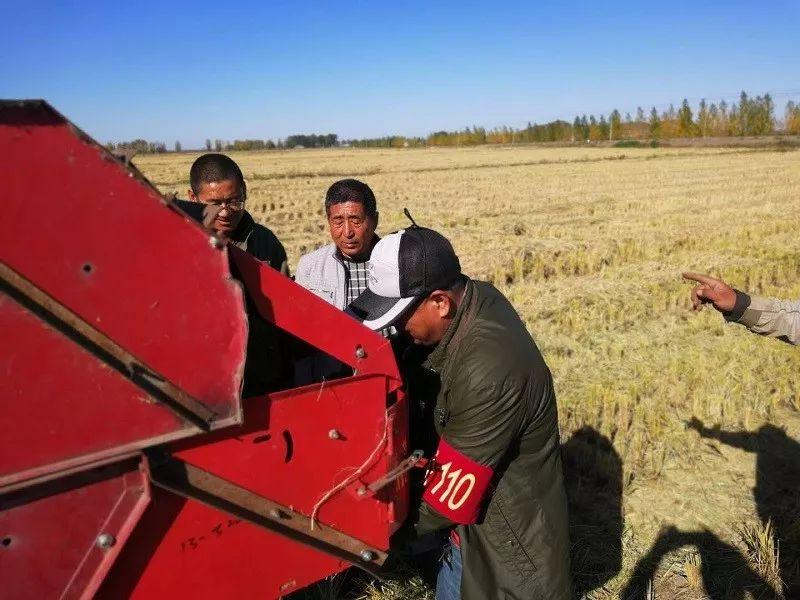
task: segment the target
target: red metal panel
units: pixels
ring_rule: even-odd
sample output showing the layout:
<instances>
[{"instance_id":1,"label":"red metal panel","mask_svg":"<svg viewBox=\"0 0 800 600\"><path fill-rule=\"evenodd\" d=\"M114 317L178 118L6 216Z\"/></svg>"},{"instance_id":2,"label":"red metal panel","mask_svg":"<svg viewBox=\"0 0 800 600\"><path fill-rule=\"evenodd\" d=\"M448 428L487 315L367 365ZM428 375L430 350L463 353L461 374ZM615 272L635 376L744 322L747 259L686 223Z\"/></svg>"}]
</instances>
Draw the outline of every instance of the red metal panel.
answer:
<instances>
[{"instance_id":1,"label":"red metal panel","mask_svg":"<svg viewBox=\"0 0 800 600\"><path fill-rule=\"evenodd\" d=\"M263 265L246 253L232 246L230 253L261 314L265 319L356 369L358 373L380 373L390 378L390 392L400 387L401 379L389 340L365 327L354 318L339 310L312 293Z\"/></svg>"},{"instance_id":2,"label":"red metal panel","mask_svg":"<svg viewBox=\"0 0 800 600\"><path fill-rule=\"evenodd\" d=\"M146 512L116 564L109 574L96 597L103 599L134 598L183 598L202 599L277 598L351 566L333 557L315 551L299 543L278 538L273 534L223 513L153 487L153 504ZM173 533L170 523L180 515L180 529ZM302 579L291 574L299 565L302 569Z\"/></svg>"},{"instance_id":3,"label":"red metal panel","mask_svg":"<svg viewBox=\"0 0 800 600\"><path fill-rule=\"evenodd\" d=\"M125 439L148 440L182 428L184 424L174 413L166 409L156 410L151 399L135 385L108 368L104 363L57 331L39 321L35 316L6 296L0 296L0 327L6 347L2 355L13 374L4 380L3 410L0 414L0 430L7 433L0 437L0 476L11 476L21 473L37 476L57 468L50 462L54 457L67 461L73 458L84 460L91 455L97 455Z\"/></svg>"},{"instance_id":4,"label":"red metal panel","mask_svg":"<svg viewBox=\"0 0 800 600\"><path fill-rule=\"evenodd\" d=\"M406 516L406 477L371 498L359 498L353 491L389 470L405 457L406 417L403 399L385 409L387 377L370 375L336 381L246 400L244 425L175 444L175 456L308 516L325 493L363 467L363 474L319 507L318 520L363 541L365 548L388 549L389 537ZM155 501L104 588L103 597L135 596L148 599L157 593L202 598L252 596L275 597L311 583L349 565L273 533L238 520L193 501L184 501L165 493ZM135 563L137 555L151 556L146 565Z\"/></svg>"},{"instance_id":5,"label":"red metal panel","mask_svg":"<svg viewBox=\"0 0 800 600\"><path fill-rule=\"evenodd\" d=\"M146 365L219 414L218 426L239 419L238 396L246 333L241 292L227 274L227 250L210 246L207 233L164 204L156 191L133 170L125 170L45 103L0 103L0 149L5 187L4 217L18 234L0 239L0 260ZM0 499L0 521L16 554L13 570L0 549L0 577L7 589L22 590L36 569L41 580L36 596L93 594L143 508L144 485L124 474L124 490L98 464L137 448L197 433L98 358L10 298L0 296L0 326L6 333L0 347L0 371L6 376L8 401L0 415L0 445L0 486L14 483ZM283 329L355 368L360 376L245 401L245 424L172 445L182 459L307 515L317 512L320 521L364 541L365 546L385 550L390 536L407 512L406 476L373 496L359 497L354 490L386 473L406 456L407 413L399 375L389 342L251 257L231 247L232 255L262 315ZM283 595L347 566L339 560L196 503L159 491L104 584L101 595L239 597ZM103 552L89 543L99 533L98 522L117 530L118 544ZM348 483L321 505L318 501L344 480Z\"/></svg>"},{"instance_id":6,"label":"red metal panel","mask_svg":"<svg viewBox=\"0 0 800 600\"><path fill-rule=\"evenodd\" d=\"M0 497L0 597L18 600L49 598L88 598L92 596L121 550L150 499L147 476L140 468L140 459L134 459L54 480ZM100 535L109 536L102 539L107 545L98 542Z\"/></svg>"},{"instance_id":7,"label":"red metal panel","mask_svg":"<svg viewBox=\"0 0 800 600\"><path fill-rule=\"evenodd\" d=\"M162 197L133 170L126 169L44 103L16 103L0 102L0 154L3 158L3 222L16 233L0 237L0 260L177 386L216 412L219 426L239 421L239 393L246 338L246 324L240 287L230 279L226 250L210 246L208 233L164 204ZM61 334L30 321L7 297L0 307L6 329L0 349L0 370L4 375L4 409L0 415L0 431L15 431L14 436L0 436L0 484L64 467L65 463L95 460L99 454L113 454L163 438L192 435L198 430L174 418L166 406L148 402L145 392L131 386L117 372L102 373L103 367L93 358L56 340ZM19 452L20 440L35 440L37 448Z\"/></svg>"}]
</instances>

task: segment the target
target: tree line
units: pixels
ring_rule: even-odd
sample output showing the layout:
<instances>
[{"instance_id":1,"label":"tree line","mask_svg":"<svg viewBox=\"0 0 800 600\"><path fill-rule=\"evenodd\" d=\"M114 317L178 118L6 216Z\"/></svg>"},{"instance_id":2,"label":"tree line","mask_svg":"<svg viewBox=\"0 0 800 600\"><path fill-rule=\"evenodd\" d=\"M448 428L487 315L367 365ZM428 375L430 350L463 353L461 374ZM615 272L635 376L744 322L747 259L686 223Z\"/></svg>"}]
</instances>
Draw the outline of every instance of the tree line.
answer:
<instances>
[{"instance_id":1,"label":"tree line","mask_svg":"<svg viewBox=\"0 0 800 600\"><path fill-rule=\"evenodd\" d=\"M640 106L633 115L627 113L623 116L617 108L608 115L579 115L570 123L559 119L545 124L529 124L524 128L497 127L490 130L475 126L458 131L437 131L425 137L390 136L369 139L349 140L351 146L362 147L465 146L487 144L506 144L536 142L577 142L611 140L654 140L683 137L721 137L770 135L776 132L777 125L774 101L770 95L751 97L743 90L738 101L728 104L725 100L709 103L703 98L695 111L685 98L677 109L672 105L660 112L653 106L648 113ZM789 100L784 113L783 131L790 134L800 134L800 105Z\"/></svg>"},{"instance_id":2,"label":"tree line","mask_svg":"<svg viewBox=\"0 0 800 600\"><path fill-rule=\"evenodd\" d=\"M161 142L153 142L142 139L137 139L130 141L125 141L117 143L109 142L105 146L111 151L122 151L131 150L138 154L142 154L163 153L167 152L167 147L165 143Z\"/></svg>"},{"instance_id":3,"label":"tree line","mask_svg":"<svg viewBox=\"0 0 800 600\"><path fill-rule=\"evenodd\" d=\"M572 122L557 120L543 124L528 123L525 128L497 127L491 129L475 126L459 131L436 131L424 137L390 136L339 141L338 134L294 134L284 139L272 140L249 139L229 141L205 139L205 149L210 152L307 148L324 148L342 146L395 148L437 146L462 146L540 142L579 142L609 140L656 140L673 138L754 136L769 135L776 132L775 104L770 94L751 97L743 90L738 100L729 104L724 100L709 103L703 98L695 111L685 98L677 109L672 105L660 112L654 107L647 113L641 106L632 114L622 115L616 108L608 115L577 115ZM168 151L165 143L138 139L128 142L108 143L110 150L133 150L139 153L159 153ZM800 104L789 101L784 110L783 131L790 134L800 134ZM173 149L177 152L182 150L181 143L176 141Z\"/></svg>"},{"instance_id":4,"label":"tree line","mask_svg":"<svg viewBox=\"0 0 800 600\"><path fill-rule=\"evenodd\" d=\"M340 146L338 134L331 133L327 134L299 134L288 136L285 140L281 139L274 141L270 139L263 140L257 139L250 139L227 141L216 139L212 143L211 139L205 139L205 149L209 152L265 150L301 148L324 148ZM162 142L151 142L140 138L132 141L114 142L107 142L106 147L112 151L119 151L132 150L139 154L167 153L167 145ZM173 148L175 152L182 152L182 147L180 141L175 141Z\"/></svg>"}]
</instances>

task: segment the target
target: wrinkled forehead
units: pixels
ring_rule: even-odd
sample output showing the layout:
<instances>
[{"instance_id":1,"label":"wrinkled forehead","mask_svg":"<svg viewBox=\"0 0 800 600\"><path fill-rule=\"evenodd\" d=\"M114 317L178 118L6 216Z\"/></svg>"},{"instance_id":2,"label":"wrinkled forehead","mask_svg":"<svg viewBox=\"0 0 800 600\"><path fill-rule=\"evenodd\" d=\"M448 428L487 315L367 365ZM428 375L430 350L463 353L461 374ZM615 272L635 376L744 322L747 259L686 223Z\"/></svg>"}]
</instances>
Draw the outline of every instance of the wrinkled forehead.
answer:
<instances>
[{"instance_id":1,"label":"wrinkled forehead","mask_svg":"<svg viewBox=\"0 0 800 600\"><path fill-rule=\"evenodd\" d=\"M365 210L363 203L354 201L348 201L330 205L328 208L328 217L332 219L337 217L342 218L358 217L364 219L368 216Z\"/></svg>"}]
</instances>

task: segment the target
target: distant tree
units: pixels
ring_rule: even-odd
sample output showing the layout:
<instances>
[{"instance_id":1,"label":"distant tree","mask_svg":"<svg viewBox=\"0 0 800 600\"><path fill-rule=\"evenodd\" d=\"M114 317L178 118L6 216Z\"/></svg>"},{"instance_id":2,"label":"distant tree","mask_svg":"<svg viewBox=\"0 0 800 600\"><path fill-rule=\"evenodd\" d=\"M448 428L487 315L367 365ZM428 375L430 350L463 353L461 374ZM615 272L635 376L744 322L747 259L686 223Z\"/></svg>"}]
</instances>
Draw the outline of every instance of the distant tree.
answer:
<instances>
[{"instance_id":1,"label":"distant tree","mask_svg":"<svg viewBox=\"0 0 800 600\"><path fill-rule=\"evenodd\" d=\"M265 144L265 148L269 150L275 149L276 148L276 144L270 139L271 140L266 140Z\"/></svg>"},{"instance_id":2,"label":"distant tree","mask_svg":"<svg viewBox=\"0 0 800 600\"><path fill-rule=\"evenodd\" d=\"M785 111L785 130L791 134L800 134L800 105L797 104L790 100L787 104Z\"/></svg>"},{"instance_id":3,"label":"distant tree","mask_svg":"<svg viewBox=\"0 0 800 600\"><path fill-rule=\"evenodd\" d=\"M763 97L759 96L749 102L748 127L748 135L768 135L774 133L775 126L774 109L774 104L770 95L766 93Z\"/></svg>"},{"instance_id":4,"label":"distant tree","mask_svg":"<svg viewBox=\"0 0 800 600\"><path fill-rule=\"evenodd\" d=\"M763 96L762 102L763 120L762 125L764 129L764 134L769 134L774 133L775 128L774 105L771 95L768 93Z\"/></svg>"},{"instance_id":5,"label":"distant tree","mask_svg":"<svg viewBox=\"0 0 800 600\"><path fill-rule=\"evenodd\" d=\"M661 121L660 137L665 139L675 137L679 135L679 131L678 114L673 104L670 104L667 110L664 111L661 116Z\"/></svg>"},{"instance_id":6,"label":"distant tree","mask_svg":"<svg viewBox=\"0 0 800 600\"><path fill-rule=\"evenodd\" d=\"M110 141L106 143L106 147L108 150L113 152L115 149L115 143Z\"/></svg>"},{"instance_id":7,"label":"distant tree","mask_svg":"<svg viewBox=\"0 0 800 600\"><path fill-rule=\"evenodd\" d=\"M609 120L609 139L620 139L622 136L622 123L621 116L618 110L614 109L611 114Z\"/></svg>"},{"instance_id":8,"label":"distant tree","mask_svg":"<svg viewBox=\"0 0 800 600\"><path fill-rule=\"evenodd\" d=\"M212 143L210 139L206 139L205 142L205 147L208 152L210 152L212 148Z\"/></svg>"},{"instance_id":9,"label":"distant tree","mask_svg":"<svg viewBox=\"0 0 800 600\"><path fill-rule=\"evenodd\" d=\"M707 137L710 126L710 114L705 99L701 99L699 106L697 123L700 135L703 137Z\"/></svg>"},{"instance_id":10,"label":"distant tree","mask_svg":"<svg viewBox=\"0 0 800 600\"><path fill-rule=\"evenodd\" d=\"M333 147L338 145L338 135L333 133L321 135L315 134L296 134L287 137L285 144L287 148L295 148L297 147L310 148Z\"/></svg>"},{"instance_id":11,"label":"distant tree","mask_svg":"<svg viewBox=\"0 0 800 600\"><path fill-rule=\"evenodd\" d=\"M681 137L693 137L695 134L695 125L693 118L692 111L687 99L683 99L681 107L678 112L678 135Z\"/></svg>"},{"instance_id":12,"label":"distant tree","mask_svg":"<svg viewBox=\"0 0 800 600\"><path fill-rule=\"evenodd\" d=\"M175 141L174 146L174 151L176 152L180 152L182 151L182 147L180 141Z\"/></svg>"},{"instance_id":13,"label":"distant tree","mask_svg":"<svg viewBox=\"0 0 800 600\"><path fill-rule=\"evenodd\" d=\"M722 99L719 104L719 109L718 130L717 135L730 135L730 110L728 105L724 99Z\"/></svg>"},{"instance_id":14,"label":"distant tree","mask_svg":"<svg viewBox=\"0 0 800 600\"><path fill-rule=\"evenodd\" d=\"M610 132L611 132L609 123L606 120L605 116L601 114L600 120L598 126L600 139L605 140L610 139Z\"/></svg>"},{"instance_id":15,"label":"distant tree","mask_svg":"<svg viewBox=\"0 0 800 600\"><path fill-rule=\"evenodd\" d=\"M590 126L587 118L585 114L581 117L582 137L583 141L589 140L590 134Z\"/></svg>"},{"instance_id":16,"label":"distant tree","mask_svg":"<svg viewBox=\"0 0 800 600\"><path fill-rule=\"evenodd\" d=\"M133 150L137 153L141 154L154 153L163 153L167 151L166 143L160 142L152 142L139 138L134 140L119 142L116 146L116 150Z\"/></svg>"},{"instance_id":17,"label":"distant tree","mask_svg":"<svg viewBox=\"0 0 800 600\"><path fill-rule=\"evenodd\" d=\"M651 111L649 123L649 130L650 136L654 139L659 139L661 136L662 123L657 110L654 106Z\"/></svg>"},{"instance_id":18,"label":"distant tree","mask_svg":"<svg viewBox=\"0 0 800 600\"><path fill-rule=\"evenodd\" d=\"M625 117L625 123L627 124L631 124L633 121L633 119L630 112L626 112Z\"/></svg>"},{"instance_id":19,"label":"distant tree","mask_svg":"<svg viewBox=\"0 0 800 600\"><path fill-rule=\"evenodd\" d=\"M216 139L214 143L214 148L216 152L221 152L223 148L223 144L222 140L218 139Z\"/></svg>"},{"instance_id":20,"label":"distant tree","mask_svg":"<svg viewBox=\"0 0 800 600\"><path fill-rule=\"evenodd\" d=\"M769 94L752 98L743 90L740 95L738 105L732 105L728 119L728 129L731 135L748 136L767 135L774 132L775 124L773 100Z\"/></svg>"},{"instance_id":21,"label":"distant tree","mask_svg":"<svg viewBox=\"0 0 800 600\"><path fill-rule=\"evenodd\" d=\"M645 123L646 121L645 115L644 111L641 106L637 107L636 116L636 122L639 123Z\"/></svg>"},{"instance_id":22,"label":"distant tree","mask_svg":"<svg viewBox=\"0 0 800 600\"><path fill-rule=\"evenodd\" d=\"M710 134L715 136L720 135L720 111L715 103L711 103L708 110L709 128Z\"/></svg>"},{"instance_id":23,"label":"distant tree","mask_svg":"<svg viewBox=\"0 0 800 600\"><path fill-rule=\"evenodd\" d=\"M739 105L736 111L737 119L733 119L735 135L745 136L750 134L750 127L751 105L750 100L746 92L743 90L740 95Z\"/></svg>"},{"instance_id":24,"label":"distant tree","mask_svg":"<svg viewBox=\"0 0 800 600\"><path fill-rule=\"evenodd\" d=\"M594 115L589 115L589 129L587 139L593 141L597 141L605 138L603 136L598 122Z\"/></svg>"},{"instance_id":25,"label":"distant tree","mask_svg":"<svg viewBox=\"0 0 800 600\"><path fill-rule=\"evenodd\" d=\"M581 124L581 120L580 117L576 116L573 122L572 129L573 133L572 138L572 142L576 142L576 139L583 140L583 132Z\"/></svg>"}]
</instances>

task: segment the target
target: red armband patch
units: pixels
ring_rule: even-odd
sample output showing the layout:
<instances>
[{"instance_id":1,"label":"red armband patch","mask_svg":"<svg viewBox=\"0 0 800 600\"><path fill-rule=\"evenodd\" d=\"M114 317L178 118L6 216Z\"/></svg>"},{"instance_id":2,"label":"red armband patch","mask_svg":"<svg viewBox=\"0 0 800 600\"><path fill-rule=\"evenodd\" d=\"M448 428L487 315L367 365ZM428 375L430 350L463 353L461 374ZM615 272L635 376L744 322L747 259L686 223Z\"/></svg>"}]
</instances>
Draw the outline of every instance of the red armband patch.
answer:
<instances>
[{"instance_id":1,"label":"red armband patch","mask_svg":"<svg viewBox=\"0 0 800 600\"><path fill-rule=\"evenodd\" d=\"M493 469L480 464L461 453L442 439L425 479L423 500L439 513L456 523L469 524L477 522L482 504L493 475Z\"/></svg>"}]
</instances>

